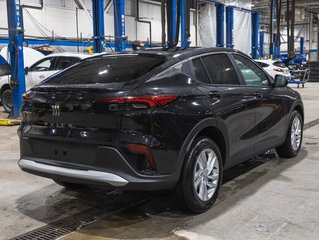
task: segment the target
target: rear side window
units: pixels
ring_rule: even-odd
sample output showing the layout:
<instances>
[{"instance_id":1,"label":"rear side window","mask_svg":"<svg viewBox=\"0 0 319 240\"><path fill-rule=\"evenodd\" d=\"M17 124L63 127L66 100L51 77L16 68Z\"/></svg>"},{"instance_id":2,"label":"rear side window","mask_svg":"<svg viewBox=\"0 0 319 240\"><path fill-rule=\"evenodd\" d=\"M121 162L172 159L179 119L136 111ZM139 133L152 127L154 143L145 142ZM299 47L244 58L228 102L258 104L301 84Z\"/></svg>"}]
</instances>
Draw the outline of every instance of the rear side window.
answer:
<instances>
[{"instance_id":1,"label":"rear side window","mask_svg":"<svg viewBox=\"0 0 319 240\"><path fill-rule=\"evenodd\" d=\"M207 70L212 82L212 84L239 84L239 82L236 73L230 60L226 54L215 54L203 57L202 58L206 66Z\"/></svg>"},{"instance_id":2,"label":"rear side window","mask_svg":"<svg viewBox=\"0 0 319 240\"><path fill-rule=\"evenodd\" d=\"M208 76L205 68L200 58L197 58L192 61L193 63L194 73L197 80L207 84L211 84L210 80Z\"/></svg>"},{"instance_id":3,"label":"rear side window","mask_svg":"<svg viewBox=\"0 0 319 240\"><path fill-rule=\"evenodd\" d=\"M110 56L106 56L108 55L98 58L93 58L87 59L75 65L67 70L53 76L48 79L45 83L48 84L99 84L121 82L125 82L132 81L140 77L148 72L157 66L164 62L164 58L157 56L126 55Z\"/></svg>"},{"instance_id":4,"label":"rear side window","mask_svg":"<svg viewBox=\"0 0 319 240\"><path fill-rule=\"evenodd\" d=\"M192 75L189 61L186 61L182 63L179 63L175 65L167 70L157 75L156 78L167 78L172 77L178 74L183 74L189 77Z\"/></svg>"}]
</instances>

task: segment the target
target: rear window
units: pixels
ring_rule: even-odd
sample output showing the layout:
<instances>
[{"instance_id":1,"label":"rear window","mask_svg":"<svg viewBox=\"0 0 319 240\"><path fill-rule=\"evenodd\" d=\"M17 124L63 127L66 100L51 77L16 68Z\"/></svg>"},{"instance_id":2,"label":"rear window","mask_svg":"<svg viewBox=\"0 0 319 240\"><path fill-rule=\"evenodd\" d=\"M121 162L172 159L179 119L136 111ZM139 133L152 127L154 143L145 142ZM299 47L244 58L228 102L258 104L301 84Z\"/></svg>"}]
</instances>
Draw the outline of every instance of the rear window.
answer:
<instances>
[{"instance_id":1,"label":"rear window","mask_svg":"<svg viewBox=\"0 0 319 240\"><path fill-rule=\"evenodd\" d=\"M272 64L277 67L286 68L285 64L280 61L277 61Z\"/></svg>"},{"instance_id":2,"label":"rear window","mask_svg":"<svg viewBox=\"0 0 319 240\"><path fill-rule=\"evenodd\" d=\"M125 55L120 55L118 56L104 56L100 58L87 59L75 65L67 70L53 76L46 80L45 84L100 84L120 82L126 82L134 80L140 77L162 63L163 63L164 59L158 56Z\"/></svg>"}]
</instances>

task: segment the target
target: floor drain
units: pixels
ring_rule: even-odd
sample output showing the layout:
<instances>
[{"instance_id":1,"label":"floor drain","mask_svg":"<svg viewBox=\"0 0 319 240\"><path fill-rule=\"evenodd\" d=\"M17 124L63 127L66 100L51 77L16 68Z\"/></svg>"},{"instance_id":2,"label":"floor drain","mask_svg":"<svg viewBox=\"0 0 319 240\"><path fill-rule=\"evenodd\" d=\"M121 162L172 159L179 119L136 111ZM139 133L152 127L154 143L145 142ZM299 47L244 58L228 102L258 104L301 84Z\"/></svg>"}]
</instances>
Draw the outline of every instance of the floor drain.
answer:
<instances>
[{"instance_id":1,"label":"floor drain","mask_svg":"<svg viewBox=\"0 0 319 240\"><path fill-rule=\"evenodd\" d=\"M112 198L107 203L100 206L97 206L64 218L60 220L50 223L44 226L31 231L11 239L12 240L51 240L56 239L77 230L94 222L102 219L111 215L140 204L149 200L158 195L156 194L136 192L134 193L124 193L123 195Z\"/></svg>"}]
</instances>

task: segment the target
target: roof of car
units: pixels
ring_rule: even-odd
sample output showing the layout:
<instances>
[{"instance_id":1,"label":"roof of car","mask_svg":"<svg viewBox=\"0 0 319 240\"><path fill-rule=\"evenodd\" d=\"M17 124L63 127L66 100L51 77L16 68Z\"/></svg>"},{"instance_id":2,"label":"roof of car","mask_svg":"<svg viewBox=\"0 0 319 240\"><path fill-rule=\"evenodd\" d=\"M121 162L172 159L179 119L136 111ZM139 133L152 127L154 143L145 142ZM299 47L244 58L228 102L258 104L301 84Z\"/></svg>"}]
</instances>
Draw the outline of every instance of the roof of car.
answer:
<instances>
[{"instance_id":1,"label":"roof of car","mask_svg":"<svg viewBox=\"0 0 319 240\"><path fill-rule=\"evenodd\" d=\"M77 57L81 59L90 58L88 57L98 56L102 54L96 54L80 53L64 52L60 52L58 53L53 53L49 55L45 56L48 57Z\"/></svg>"},{"instance_id":2,"label":"roof of car","mask_svg":"<svg viewBox=\"0 0 319 240\"><path fill-rule=\"evenodd\" d=\"M195 47L185 48L181 48L177 47L179 48L169 49L161 49L163 48L156 49L147 49L149 50L136 51L136 53L144 53L162 55L168 57L166 58L171 58L180 57L184 58L196 55L213 52L240 52L238 51L233 49L227 48L209 48Z\"/></svg>"},{"instance_id":3,"label":"roof of car","mask_svg":"<svg viewBox=\"0 0 319 240\"><path fill-rule=\"evenodd\" d=\"M266 60L262 59L255 59L255 61L265 63L269 63L280 62L278 61L282 62L281 61L280 59L275 60L267 59Z\"/></svg>"}]
</instances>

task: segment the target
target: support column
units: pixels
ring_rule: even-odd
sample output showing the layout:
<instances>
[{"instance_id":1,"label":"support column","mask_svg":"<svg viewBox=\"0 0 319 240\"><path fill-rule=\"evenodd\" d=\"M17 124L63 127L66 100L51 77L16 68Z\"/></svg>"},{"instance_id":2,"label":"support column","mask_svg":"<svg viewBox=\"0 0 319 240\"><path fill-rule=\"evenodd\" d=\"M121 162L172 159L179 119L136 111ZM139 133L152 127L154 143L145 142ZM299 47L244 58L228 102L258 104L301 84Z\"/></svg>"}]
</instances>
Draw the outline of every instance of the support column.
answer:
<instances>
[{"instance_id":1,"label":"support column","mask_svg":"<svg viewBox=\"0 0 319 240\"><path fill-rule=\"evenodd\" d=\"M101 53L103 48L104 38L105 33L104 32L104 0L92 0L93 23L93 35L94 33L93 40L94 52L97 53Z\"/></svg>"},{"instance_id":2,"label":"support column","mask_svg":"<svg viewBox=\"0 0 319 240\"><path fill-rule=\"evenodd\" d=\"M273 37L273 18L274 14L275 4L274 0L271 0L270 16L269 33L269 58L272 59L274 54L274 50Z\"/></svg>"},{"instance_id":3,"label":"support column","mask_svg":"<svg viewBox=\"0 0 319 240\"><path fill-rule=\"evenodd\" d=\"M22 95L26 92L25 81L24 63L23 52L23 33L21 13L22 11L21 7L20 0L7 0L7 10L9 41L8 48L10 55L10 73L11 71L10 85L14 87L12 88L13 100L13 108L10 116L14 117L18 117L20 114L20 109L22 105Z\"/></svg>"},{"instance_id":4,"label":"support column","mask_svg":"<svg viewBox=\"0 0 319 240\"><path fill-rule=\"evenodd\" d=\"M115 51L119 52L120 51L124 51L126 47L125 38L125 0L113 0L114 10L114 21L115 41Z\"/></svg>"},{"instance_id":5,"label":"support column","mask_svg":"<svg viewBox=\"0 0 319 240\"><path fill-rule=\"evenodd\" d=\"M227 6L226 9L226 47L229 48L233 48L234 46L233 42L234 26L234 7L232 6Z\"/></svg>"},{"instance_id":6,"label":"support column","mask_svg":"<svg viewBox=\"0 0 319 240\"><path fill-rule=\"evenodd\" d=\"M300 53L301 55L304 54L304 37L300 37Z\"/></svg>"},{"instance_id":7,"label":"support column","mask_svg":"<svg viewBox=\"0 0 319 240\"><path fill-rule=\"evenodd\" d=\"M259 21L259 13L254 11L251 13L252 19L252 51L251 55L253 59L258 59L258 45Z\"/></svg>"},{"instance_id":8,"label":"support column","mask_svg":"<svg viewBox=\"0 0 319 240\"><path fill-rule=\"evenodd\" d=\"M262 58L264 57L264 32L260 32L259 35L259 43L260 41L259 46L260 44L259 49L259 57Z\"/></svg>"},{"instance_id":9,"label":"support column","mask_svg":"<svg viewBox=\"0 0 319 240\"><path fill-rule=\"evenodd\" d=\"M190 7L189 0L181 0L181 40L181 47L189 47L190 45Z\"/></svg>"},{"instance_id":10,"label":"support column","mask_svg":"<svg viewBox=\"0 0 319 240\"><path fill-rule=\"evenodd\" d=\"M224 4L218 3L216 3L216 47L224 47L224 26L225 12L225 8Z\"/></svg>"},{"instance_id":11,"label":"support column","mask_svg":"<svg viewBox=\"0 0 319 240\"><path fill-rule=\"evenodd\" d=\"M168 45L167 43L168 48L172 48L175 47L173 42L177 42L176 39L177 18L177 0L170 0L168 1L167 2L167 41Z\"/></svg>"}]
</instances>

